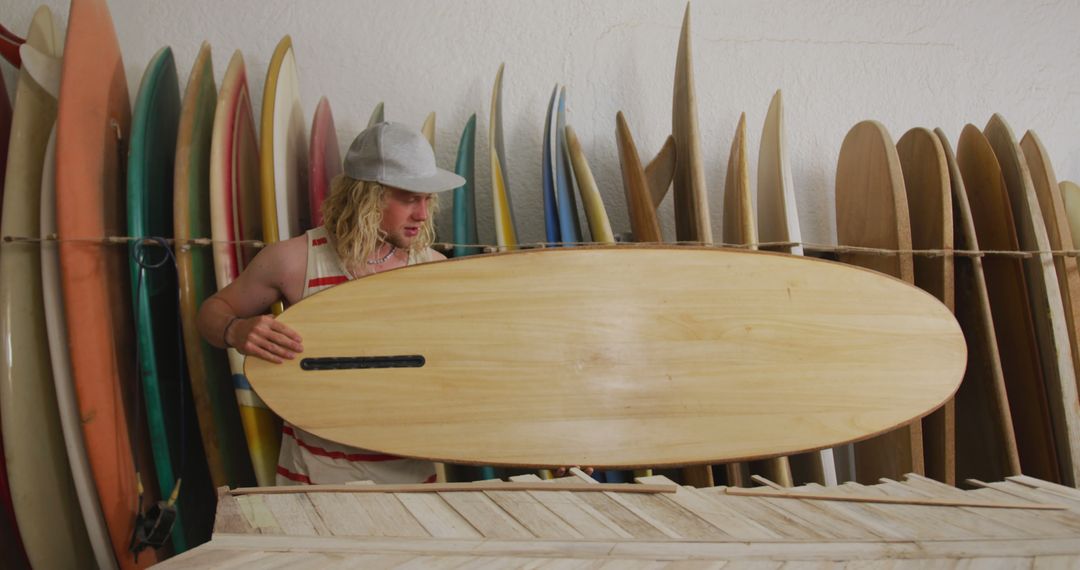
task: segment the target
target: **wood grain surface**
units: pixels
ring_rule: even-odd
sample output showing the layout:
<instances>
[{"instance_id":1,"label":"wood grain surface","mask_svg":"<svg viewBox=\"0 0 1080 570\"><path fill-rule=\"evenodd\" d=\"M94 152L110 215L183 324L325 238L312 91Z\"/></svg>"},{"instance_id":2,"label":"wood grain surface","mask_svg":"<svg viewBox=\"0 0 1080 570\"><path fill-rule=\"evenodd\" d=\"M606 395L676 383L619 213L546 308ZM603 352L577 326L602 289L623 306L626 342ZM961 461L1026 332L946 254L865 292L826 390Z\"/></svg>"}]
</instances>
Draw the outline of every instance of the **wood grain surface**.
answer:
<instances>
[{"instance_id":1,"label":"wood grain surface","mask_svg":"<svg viewBox=\"0 0 1080 570\"><path fill-rule=\"evenodd\" d=\"M901 282L840 264L777 254L686 248L611 247L536 250L515 254L476 256L377 274L312 296L280 317L306 339L304 358L422 354L423 367L305 372L299 360L278 366L249 358L245 372L269 406L298 427L335 441L399 455L495 465L629 467L713 463L770 457L825 447L890 430L939 406L957 389L965 361L963 338L953 316L929 294ZM410 298L419 303L417 310L401 310Z\"/></svg>"},{"instance_id":2,"label":"wood grain surface","mask_svg":"<svg viewBox=\"0 0 1080 570\"><path fill-rule=\"evenodd\" d=\"M679 156L676 162L673 183L675 217L677 241L694 241L708 244L713 242L708 201L708 192L701 153L691 46L690 5L687 4L679 40L674 79L672 133Z\"/></svg>"},{"instance_id":3,"label":"wood grain surface","mask_svg":"<svg viewBox=\"0 0 1080 570\"><path fill-rule=\"evenodd\" d=\"M655 207L652 202L649 189L637 148L624 115L621 111L616 114L616 137L618 148L624 189L634 241L656 243L664 240L657 220Z\"/></svg>"}]
</instances>

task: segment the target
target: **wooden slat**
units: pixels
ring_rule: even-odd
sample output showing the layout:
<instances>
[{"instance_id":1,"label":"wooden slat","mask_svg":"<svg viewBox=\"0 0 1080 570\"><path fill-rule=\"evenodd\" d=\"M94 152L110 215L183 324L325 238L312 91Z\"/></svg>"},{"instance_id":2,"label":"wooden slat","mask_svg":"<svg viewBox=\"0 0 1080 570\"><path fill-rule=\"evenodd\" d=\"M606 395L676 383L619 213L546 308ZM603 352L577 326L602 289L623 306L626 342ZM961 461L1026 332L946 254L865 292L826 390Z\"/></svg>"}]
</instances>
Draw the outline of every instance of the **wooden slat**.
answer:
<instances>
[{"instance_id":1,"label":"wooden slat","mask_svg":"<svg viewBox=\"0 0 1080 570\"><path fill-rule=\"evenodd\" d=\"M552 490L548 491L526 491L587 539L622 538L633 538L630 534L591 506L578 498L574 493L567 491ZM529 475L511 477L511 481L534 482L539 481L538 477Z\"/></svg>"},{"instance_id":2,"label":"wooden slat","mask_svg":"<svg viewBox=\"0 0 1080 570\"><path fill-rule=\"evenodd\" d=\"M257 528L253 527L244 516L236 497L229 495L227 487L221 487L217 489L218 495L217 510L214 524L213 533L255 534L260 532Z\"/></svg>"},{"instance_id":3,"label":"wooden slat","mask_svg":"<svg viewBox=\"0 0 1080 570\"><path fill-rule=\"evenodd\" d=\"M440 497L464 518L486 538L534 538L533 534L516 520L504 511L482 492L452 492L440 493Z\"/></svg>"},{"instance_id":4,"label":"wooden slat","mask_svg":"<svg viewBox=\"0 0 1080 570\"><path fill-rule=\"evenodd\" d=\"M801 521L782 513L769 508L756 497L738 497L727 495L725 492L729 487L717 487L711 489L699 491L700 495L711 501L738 513L742 516L763 526L785 539L818 540L821 536L812 525L808 526Z\"/></svg>"},{"instance_id":5,"label":"wooden slat","mask_svg":"<svg viewBox=\"0 0 1080 570\"><path fill-rule=\"evenodd\" d=\"M1037 556L1034 561L1032 568L1034 570L1074 570L1080 567L1080 555L1067 556Z\"/></svg>"},{"instance_id":6,"label":"wooden slat","mask_svg":"<svg viewBox=\"0 0 1080 570\"><path fill-rule=\"evenodd\" d=\"M939 520L969 531L973 536L982 537L989 537L1012 538L1017 537L1017 532L1013 529L1006 527L960 509L923 508L922 510L927 521ZM924 498L910 487L898 482L892 481L880 484L874 487L892 496L907 498Z\"/></svg>"},{"instance_id":7,"label":"wooden slat","mask_svg":"<svg viewBox=\"0 0 1080 570\"><path fill-rule=\"evenodd\" d=\"M1080 499L1080 490L1063 485L1045 481L1024 475L1010 476L1006 479L1034 487L1044 488L1067 494Z\"/></svg>"},{"instance_id":8,"label":"wooden slat","mask_svg":"<svg viewBox=\"0 0 1080 570\"><path fill-rule=\"evenodd\" d=\"M875 512L868 510L858 503L829 500L806 500L808 504L827 512L841 513L863 526L869 531L884 539L910 539L910 534L899 529L885 521ZM809 491L824 493L826 488L816 484L807 485Z\"/></svg>"},{"instance_id":9,"label":"wooden slat","mask_svg":"<svg viewBox=\"0 0 1080 570\"><path fill-rule=\"evenodd\" d=\"M237 488L229 491L231 496L254 495L308 494L321 493L440 493L458 491L547 490L544 482L528 483L510 483L497 479L464 483L420 484L380 485L353 484L339 485L321 485ZM639 494L672 493L676 491L677 485L632 485L599 483L589 478L592 483L564 483L566 491L585 492L602 492L616 490L622 493Z\"/></svg>"},{"instance_id":10,"label":"wooden slat","mask_svg":"<svg viewBox=\"0 0 1080 570\"><path fill-rule=\"evenodd\" d=\"M1044 512L1039 514L1045 519L1063 527L1070 529L1074 534L1080 530L1080 518L1066 511L1059 512ZM1010 488L1004 489L992 486L995 484L991 484L973 492L1003 500L1010 498L1024 498L1017 490ZM987 485L985 482L980 485Z\"/></svg>"},{"instance_id":11,"label":"wooden slat","mask_svg":"<svg viewBox=\"0 0 1080 570\"><path fill-rule=\"evenodd\" d=\"M237 497L237 503L243 516L249 525L255 528L260 532L266 534L283 534L282 530L275 516L268 507L262 496L246 496L244 497Z\"/></svg>"},{"instance_id":12,"label":"wooden slat","mask_svg":"<svg viewBox=\"0 0 1080 570\"><path fill-rule=\"evenodd\" d=\"M705 520L733 538L745 540L778 538L784 535L769 529L739 512L731 509L718 502L709 500L706 494L689 487L683 487L673 495L665 495L665 499L669 500L685 510ZM641 478L656 483L663 483L671 480L662 476Z\"/></svg>"},{"instance_id":13,"label":"wooden slat","mask_svg":"<svg viewBox=\"0 0 1080 570\"><path fill-rule=\"evenodd\" d=\"M489 491L484 493L507 513L540 539L577 539L584 538L583 534L568 524L526 491Z\"/></svg>"},{"instance_id":14,"label":"wooden slat","mask_svg":"<svg viewBox=\"0 0 1080 570\"><path fill-rule=\"evenodd\" d=\"M398 494L397 497L422 526L435 538L479 538L483 535L438 495L426 494Z\"/></svg>"}]
</instances>

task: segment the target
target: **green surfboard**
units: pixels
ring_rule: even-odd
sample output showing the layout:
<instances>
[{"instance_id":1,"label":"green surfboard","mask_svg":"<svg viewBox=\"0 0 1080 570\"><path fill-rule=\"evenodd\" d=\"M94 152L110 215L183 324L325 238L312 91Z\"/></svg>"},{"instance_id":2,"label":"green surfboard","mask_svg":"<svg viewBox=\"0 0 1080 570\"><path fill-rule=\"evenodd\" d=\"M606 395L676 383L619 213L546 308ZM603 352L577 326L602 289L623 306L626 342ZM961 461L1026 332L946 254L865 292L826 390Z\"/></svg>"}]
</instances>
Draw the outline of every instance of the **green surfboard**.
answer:
<instances>
[{"instance_id":1,"label":"green surfboard","mask_svg":"<svg viewBox=\"0 0 1080 570\"><path fill-rule=\"evenodd\" d=\"M172 543L177 554L209 539L213 518L213 491L206 465L189 387L179 365L180 351L177 316L177 291L175 267L163 248L132 242L129 260L134 306L140 373L158 483L162 496L168 497L179 479L183 480L177 506L177 522L172 535ZM132 236L172 238L173 165L180 108L178 79L171 47L163 47L151 60L142 79L134 108L127 185L127 206L128 226Z\"/></svg>"},{"instance_id":2,"label":"green surfboard","mask_svg":"<svg viewBox=\"0 0 1080 570\"><path fill-rule=\"evenodd\" d=\"M465 178L465 184L453 191L453 224L454 258L479 253L483 250L477 247L470 247L464 244L474 245L478 243L477 230L475 215L475 196L474 189L475 167L475 137L476 117L474 113L469 119L464 129L460 140L456 164L456 173Z\"/></svg>"}]
</instances>

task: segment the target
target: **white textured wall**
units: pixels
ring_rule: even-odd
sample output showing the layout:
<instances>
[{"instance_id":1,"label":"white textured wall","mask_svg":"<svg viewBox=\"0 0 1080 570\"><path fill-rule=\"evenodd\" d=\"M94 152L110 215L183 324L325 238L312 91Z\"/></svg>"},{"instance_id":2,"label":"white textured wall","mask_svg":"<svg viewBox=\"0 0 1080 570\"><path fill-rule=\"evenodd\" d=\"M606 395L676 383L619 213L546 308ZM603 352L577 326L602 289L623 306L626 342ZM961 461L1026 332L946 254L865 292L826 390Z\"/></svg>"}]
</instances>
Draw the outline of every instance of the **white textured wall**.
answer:
<instances>
[{"instance_id":1,"label":"white textured wall","mask_svg":"<svg viewBox=\"0 0 1080 570\"><path fill-rule=\"evenodd\" d=\"M201 41L210 41L218 82L234 49L245 53L257 114L267 65L276 42L286 33L293 35L308 121L321 94L330 98L342 147L346 149L378 101L386 101L388 119L419 125L428 111L438 111L437 154L441 166L452 169L461 130L470 113L478 113L478 215L482 240L493 242L489 170L486 159L488 115L493 80L500 62L505 62L504 123L514 206L522 241L543 240L540 162L545 105L556 81L569 87L569 122L577 130L601 188L616 232L629 231L613 133L615 112L625 111L644 158L651 157L670 131L671 99L676 49L684 7L681 1L618 0L458 1L291 0L227 1L110 0L133 98L144 67L158 47L172 45L184 83ZM1080 1L1054 0L1036 3L999 0L899 1L818 0L698 1L692 5L693 41L700 123L715 236L720 236L720 208L728 152L740 111L747 113L751 168L755 167L761 126L773 90L784 89L789 148L804 238L816 242L834 242L833 186L837 153L847 129L864 118L881 120L896 139L912 126L942 127L954 142L965 122L982 126L993 112L1003 113L1019 137L1028 128L1038 131L1061 179L1080 179ZM23 34L36 4L28 0L0 0L0 21ZM661 210L665 236L674 237L670 197ZM67 2L46 1L66 24ZM445 207L439 219L447 222L450 208ZM11 89L11 68L3 66Z\"/></svg>"}]
</instances>

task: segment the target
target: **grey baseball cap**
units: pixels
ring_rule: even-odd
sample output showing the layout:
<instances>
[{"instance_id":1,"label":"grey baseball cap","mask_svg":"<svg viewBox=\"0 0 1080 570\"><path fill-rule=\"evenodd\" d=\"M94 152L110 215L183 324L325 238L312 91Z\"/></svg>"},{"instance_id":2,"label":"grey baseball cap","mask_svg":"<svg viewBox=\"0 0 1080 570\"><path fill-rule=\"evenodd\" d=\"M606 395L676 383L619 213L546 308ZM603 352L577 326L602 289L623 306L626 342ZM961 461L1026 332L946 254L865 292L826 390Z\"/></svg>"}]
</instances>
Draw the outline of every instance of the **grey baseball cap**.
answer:
<instances>
[{"instance_id":1,"label":"grey baseball cap","mask_svg":"<svg viewBox=\"0 0 1080 570\"><path fill-rule=\"evenodd\" d=\"M437 167L433 149L424 136L417 130L399 123L383 122L372 126L361 132L353 141L345 157L343 166L345 175L356 180L374 181L384 185L420 193L435 193L453 189L464 185L466 181L459 175Z\"/></svg>"}]
</instances>

